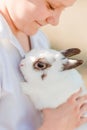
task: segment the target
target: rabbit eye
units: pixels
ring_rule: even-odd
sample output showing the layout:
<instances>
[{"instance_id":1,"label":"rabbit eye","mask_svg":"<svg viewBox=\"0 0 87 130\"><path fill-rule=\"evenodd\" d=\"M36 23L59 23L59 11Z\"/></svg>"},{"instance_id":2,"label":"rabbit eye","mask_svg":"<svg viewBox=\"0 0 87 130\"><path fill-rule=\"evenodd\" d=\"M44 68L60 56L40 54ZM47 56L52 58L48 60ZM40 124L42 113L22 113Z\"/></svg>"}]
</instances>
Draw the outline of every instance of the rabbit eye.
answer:
<instances>
[{"instance_id":1,"label":"rabbit eye","mask_svg":"<svg viewBox=\"0 0 87 130\"><path fill-rule=\"evenodd\" d=\"M47 64L40 61L38 61L34 64L34 68L38 70L42 70L46 69L48 65Z\"/></svg>"},{"instance_id":2,"label":"rabbit eye","mask_svg":"<svg viewBox=\"0 0 87 130\"><path fill-rule=\"evenodd\" d=\"M41 60L41 58L39 59L36 61L35 61L33 65L34 69L41 70L47 69L47 68L51 67L51 64L47 62L42 58Z\"/></svg>"}]
</instances>

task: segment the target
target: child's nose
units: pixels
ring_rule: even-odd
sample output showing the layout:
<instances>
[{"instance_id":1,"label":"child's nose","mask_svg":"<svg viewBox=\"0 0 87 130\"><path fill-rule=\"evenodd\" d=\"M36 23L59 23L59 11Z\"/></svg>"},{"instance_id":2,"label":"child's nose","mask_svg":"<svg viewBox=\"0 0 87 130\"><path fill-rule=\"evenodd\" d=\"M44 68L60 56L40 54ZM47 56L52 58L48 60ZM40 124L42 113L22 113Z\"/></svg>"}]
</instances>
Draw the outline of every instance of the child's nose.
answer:
<instances>
[{"instance_id":1,"label":"child's nose","mask_svg":"<svg viewBox=\"0 0 87 130\"><path fill-rule=\"evenodd\" d=\"M54 11L50 14L51 15L47 17L46 21L47 23L55 26L59 23L59 19L62 12L62 10L58 11L56 10Z\"/></svg>"}]
</instances>

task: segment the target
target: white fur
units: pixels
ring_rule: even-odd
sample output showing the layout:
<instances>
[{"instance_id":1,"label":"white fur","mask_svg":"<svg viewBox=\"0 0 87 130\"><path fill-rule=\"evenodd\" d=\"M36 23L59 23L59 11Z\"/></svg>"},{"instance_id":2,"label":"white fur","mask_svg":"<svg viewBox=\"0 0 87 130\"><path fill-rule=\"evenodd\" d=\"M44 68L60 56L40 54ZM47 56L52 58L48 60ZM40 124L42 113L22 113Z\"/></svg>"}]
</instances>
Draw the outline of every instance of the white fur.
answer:
<instances>
[{"instance_id":1,"label":"white fur","mask_svg":"<svg viewBox=\"0 0 87 130\"><path fill-rule=\"evenodd\" d=\"M35 107L40 110L44 108L55 108L59 105L67 100L70 96L72 94L80 89L81 86L83 90L83 93L86 93L86 88L85 86L82 78L78 71L76 69L72 69L63 71L64 64L68 63L73 64L77 61L75 60L70 60L64 56L61 52L50 49L44 50L37 50L33 49L35 50L31 50L31 52L26 55L25 59L22 60L20 66L22 72L26 81L27 82L22 83L23 90L28 94L34 103ZM51 65L51 66L46 69L42 70L35 69L34 67L34 63L39 59L42 58L42 61ZM78 130L87 130L87 125L79 128ZM43 79L42 76L42 75L45 75Z\"/></svg>"}]
</instances>

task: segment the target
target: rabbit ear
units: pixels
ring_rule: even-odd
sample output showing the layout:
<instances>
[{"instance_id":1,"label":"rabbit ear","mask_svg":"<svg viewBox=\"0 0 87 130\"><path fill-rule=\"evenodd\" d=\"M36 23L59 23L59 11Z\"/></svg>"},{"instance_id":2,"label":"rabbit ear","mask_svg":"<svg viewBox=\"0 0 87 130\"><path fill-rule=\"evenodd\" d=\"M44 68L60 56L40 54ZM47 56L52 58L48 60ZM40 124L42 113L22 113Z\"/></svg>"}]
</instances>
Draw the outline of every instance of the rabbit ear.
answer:
<instances>
[{"instance_id":1,"label":"rabbit ear","mask_svg":"<svg viewBox=\"0 0 87 130\"><path fill-rule=\"evenodd\" d=\"M67 70L75 68L83 63L83 60L75 60L69 59L68 62L67 61L64 65L63 63L63 70Z\"/></svg>"},{"instance_id":2,"label":"rabbit ear","mask_svg":"<svg viewBox=\"0 0 87 130\"><path fill-rule=\"evenodd\" d=\"M66 50L60 51L65 57L71 57L71 56L79 54L81 52L80 49L76 48L71 48Z\"/></svg>"}]
</instances>

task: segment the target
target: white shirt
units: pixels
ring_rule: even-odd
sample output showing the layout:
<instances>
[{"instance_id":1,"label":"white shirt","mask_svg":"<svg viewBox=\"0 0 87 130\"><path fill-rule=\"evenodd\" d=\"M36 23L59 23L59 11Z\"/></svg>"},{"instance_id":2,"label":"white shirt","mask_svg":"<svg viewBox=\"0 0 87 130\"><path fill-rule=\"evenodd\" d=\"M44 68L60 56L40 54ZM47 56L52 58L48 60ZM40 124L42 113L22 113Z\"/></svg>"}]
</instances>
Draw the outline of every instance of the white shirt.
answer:
<instances>
[{"instance_id":1,"label":"white shirt","mask_svg":"<svg viewBox=\"0 0 87 130\"><path fill-rule=\"evenodd\" d=\"M5 126L9 124L12 128L13 129L14 126L14 130L34 130L37 128L38 124L39 118L38 114L33 105L31 101L27 101L23 95L22 96L21 91L20 82L24 81L23 77L20 71L19 66L21 60L25 55L26 54L21 45L14 35L13 34L10 28L2 15L0 15L0 96L2 100L5 95L6 95L6 99L5 97L2 104L0 101L0 108L3 108L1 109L0 110L0 130L3 130L4 126L3 128L4 124ZM31 43L31 47L34 48L48 48L49 46L49 44L42 32L38 31L35 35L30 37ZM24 128L28 126L28 129L26 128L27 129ZM23 121L23 119L26 120L26 121ZM27 122L27 125L25 125L26 123ZM25 116L27 115L28 117ZM15 96L15 100L14 98ZM31 75L32 77L32 74ZM9 104L11 105L8 105ZM10 121L10 124L9 123Z\"/></svg>"}]
</instances>

